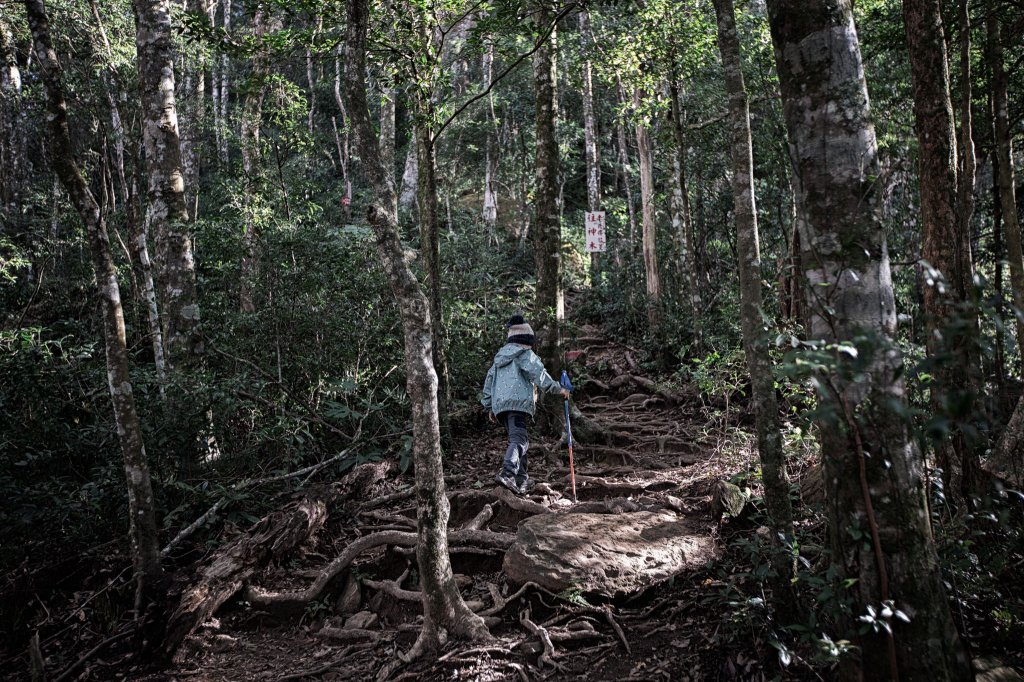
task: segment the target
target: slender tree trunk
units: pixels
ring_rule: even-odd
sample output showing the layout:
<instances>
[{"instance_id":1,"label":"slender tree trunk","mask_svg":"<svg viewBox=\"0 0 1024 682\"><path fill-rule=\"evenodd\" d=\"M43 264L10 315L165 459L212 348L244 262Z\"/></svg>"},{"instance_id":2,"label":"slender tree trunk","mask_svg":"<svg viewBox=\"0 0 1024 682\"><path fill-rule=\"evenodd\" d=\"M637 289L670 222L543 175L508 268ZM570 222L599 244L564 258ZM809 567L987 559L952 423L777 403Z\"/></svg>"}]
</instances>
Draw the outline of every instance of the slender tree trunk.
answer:
<instances>
[{"instance_id":1,"label":"slender tree trunk","mask_svg":"<svg viewBox=\"0 0 1024 682\"><path fill-rule=\"evenodd\" d=\"M200 166L200 137L205 123L206 111L205 83L206 81L205 58L201 57L199 63L186 65L184 69L185 75L183 87L183 107L184 115L181 127L181 149L183 180L185 187L185 200L190 222L195 222L198 213ZM205 0L186 0L188 11L206 14Z\"/></svg>"},{"instance_id":2,"label":"slender tree trunk","mask_svg":"<svg viewBox=\"0 0 1024 682\"><path fill-rule=\"evenodd\" d=\"M432 360L430 305L406 260L394 209L394 181L381 162L379 143L369 115L365 82L366 64L365 55L369 14L368 0L348 0L348 20L346 29L345 98L349 118L364 171L374 191L375 197L368 210L367 218L375 233L386 275L399 306L403 327L407 376L407 390L412 404L414 457L418 529L417 557L424 604L423 628L410 656L440 647L444 632L456 637L489 638L484 622L468 608L459 593L451 567L447 543L448 501L445 493L437 402L437 379Z\"/></svg>"},{"instance_id":3,"label":"slender tree trunk","mask_svg":"<svg viewBox=\"0 0 1024 682\"><path fill-rule=\"evenodd\" d=\"M924 305L928 321L927 348L929 357L934 364L931 402L936 414L947 416L953 424L950 435L936 444L936 461L942 472L947 499L955 509L963 509L965 499L969 499L980 465L962 426L972 418L975 393L972 387L972 332L978 324L961 318L973 314L968 310L973 298L973 269L970 248L969 219L957 214L957 156L945 42L939 0L903 0L903 10L909 48L917 135L920 149L920 194L923 238L922 255L931 267L927 280L935 283L924 289Z\"/></svg>"},{"instance_id":4,"label":"slender tree trunk","mask_svg":"<svg viewBox=\"0 0 1024 682\"><path fill-rule=\"evenodd\" d=\"M1015 170L1008 112L1008 79L1003 62L1002 27L996 13L990 13L987 20L988 46L989 63L992 75L992 91L995 146L995 163L998 169L999 185L998 199L1000 203L1009 266L1011 289L1016 310L1024 312L1024 256L1022 252L1020 226L1015 194ZM1017 342L1024 359L1024 323L1017 314Z\"/></svg>"},{"instance_id":5,"label":"slender tree trunk","mask_svg":"<svg viewBox=\"0 0 1024 682\"><path fill-rule=\"evenodd\" d=\"M741 323L745 354L751 379L752 395L766 506L776 539L782 535L783 543L776 543L773 563L776 574L773 581L774 601L779 611L790 615L794 612L792 584L794 564L791 549L793 541L793 513L790 498L790 483L785 464L780 421L767 337L762 320L764 316L758 226L754 188L754 170L748 98L741 67L740 49L732 0L714 0L718 31L718 43L723 65L728 96L731 132L732 184L736 225L736 239L740 281Z\"/></svg>"},{"instance_id":6,"label":"slender tree trunk","mask_svg":"<svg viewBox=\"0 0 1024 682\"><path fill-rule=\"evenodd\" d=\"M9 217L21 214L18 208L24 176L25 159L19 122L19 112L22 106L21 100L22 84L21 74L16 59L13 34L5 19L0 18L0 206L4 207Z\"/></svg>"},{"instance_id":7,"label":"slender tree trunk","mask_svg":"<svg viewBox=\"0 0 1024 682\"><path fill-rule=\"evenodd\" d=\"M397 90L392 87L382 87L380 95L380 133L382 161L386 170L390 173L390 177L394 177L395 173L396 153L396 106Z\"/></svg>"},{"instance_id":8,"label":"slender tree trunk","mask_svg":"<svg viewBox=\"0 0 1024 682\"><path fill-rule=\"evenodd\" d=\"M698 350L702 346L701 307L701 297L696 265L692 216L687 185L686 164L687 143L684 118L680 98L678 82L673 78L669 88L675 146L673 158L674 176L675 181L672 185L673 228L678 245L678 260L679 276L683 283L681 293L684 303L689 308L691 316L691 325Z\"/></svg>"},{"instance_id":9,"label":"slender tree trunk","mask_svg":"<svg viewBox=\"0 0 1024 682\"><path fill-rule=\"evenodd\" d=\"M561 368L561 322L564 315L563 294L561 284L561 225L558 207L559 154L556 133L557 100L556 71L557 37L555 29L534 55L533 72L536 101L535 110L536 134L535 177L535 226L533 231L534 255L537 277L534 314L539 344L539 354L548 370L557 376ZM541 0L535 19L537 26L542 29L551 23L552 9L546 0Z\"/></svg>"},{"instance_id":10,"label":"slender tree trunk","mask_svg":"<svg viewBox=\"0 0 1024 682\"><path fill-rule=\"evenodd\" d=\"M657 328L660 318L661 285L656 248L656 210L654 199L653 154L650 141L648 124L640 110L645 94L638 89L634 91L633 102L637 110L638 120L635 129L637 143L640 172L642 219L642 249L645 267L648 321L652 329Z\"/></svg>"},{"instance_id":11,"label":"slender tree trunk","mask_svg":"<svg viewBox=\"0 0 1024 682\"><path fill-rule=\"evenodd\" d=\"M340 135L337 122L332 116L332 123L338 149L339 161L341 168L344 191L342 199L342 213L346 221L351 220L351 204L353 196L353 190L350 172L351 165L350 148L350 129L344 101L341 92L341 67L340 62L341 46L339 46L335 55L335 70L334 93L337 105L342 118L342 131Z\"/></svg>"},{"instance_id":12,"label":"slender tree trunk","mask_svg":"<svg viewBox=\"0 0 1024 682\"><path fill-rule=\"evenodd\" d=\"M601 211L601 169L597 125L594 104L594 93L591 60L585 59L582 66L584 134L587 186L588 208L590 212ZM589 13L585 8L579 15L579 26L581 54L585 55L590 52L588 42L592 40L592 34ZM591 252L591 282L593 286L599 283L601 263L601 253Z\"/></svg>"},{"instance_id":13,"label":"slender tree trunk","mask_svg":"<svg viewBox=\"0 0 1024 682\"><path fill-rule=\"evenodd\" d=\"M243 251L240 266L240 280L239 301L241 312L252 313L256 311L255 291L258 274L259 248L261 228L256 210L263 185L263 176L261 142L261 128L263 105L267 91L266 81L269 68L269 57L262 51L255 55L243 105L240 126L240 144L243 168L244 204L243 212L244 216ZM267 29L267 17L264 10L260 9L254 14L252 30L257 40L265 34Z\"/></svg>"},{"instance_id":14,"label":"slender tree trunk","mask_svg":"<svg viewBox=\"0 0 1024 682\"><path fill-rule=\"evenodd\" d=\"M118 280L103 216L74 159L61 80L61 69L50 39L48 21L42 0L24 0L33 40L33 47L47 93L47 114L50 151L55 172L69 195L87 230L102 307L108 381L115 421L124 459L129 503L130 529L139 596L149 599L162 585L163 573L160 564L156 514L141 426L135 406L129 370L125 331Z\"/></svg>"},{"instance_id":15,"label":"slender tree trunk","mask_svg":"<svg viewBox=\"0 0 1024 682\"><path fill-rule=\"evenodd\" d=\"M1024 359L1024 324L1021 320L1021 314L1024 310L1024 259L1022 255L1021 234L1015 193L1016 181L1008 109L1008 80L1003 61L1002 26L994 12L987 17L988 59L992 77L992 98L995 150L995 171L998 178L998 200L1007 251L1012 297L1015 312L1018 346ZM1018 401L1013 414L996 447L994 455L987 467L1005 475L1015 474L1020 481L1022 443L1024 439L1024 397Z\"/></svg>"},{"instance_id":16,"label":"slender tree trunk","mask_svg":"<svg viewBox=\"0 0 1024 682\"><path fill-rule=\"evenodd\" d=\"M225 51L221 56L219 91L220 96L218 157L222 167L227 168L230 161L229 133L230 129L228 114L229 110L230 76L230 58ZM222 26L225 33L230 35L232 28L232 0L221 0L222 14Z\"/></svg>"},{"instance_id":17,"label":"slender tree trunk","mask_svg":"<svg viewBox=\"0 0 1024 682\"><path fill-rule=\"evenodd\" d=\"M148 247L148 235L143 221L139 219L136 199L138 194L134 176L129 187L125 167L125 146L127 137L118 100L118 86L112 67L108 65L104 78L110 112L119 185L127 223L130 231L134 255L138 260L143 282L139 294L146 309L155 367L162 395L166 381L166 363L153 270ZM113 53L96 2L92 0L90 4L94 19L108 59L113 59Z\"/></svg>"},{"instance_id":18,"label":"slender tree trunk","mask_svg":"<svg viewBox=\"0 0 1024 682\"><path fill-rule=\"evenodd\" d=\"M848 0L768 0L769 19L789 141L798 171L798 191L803 215L801 240L811 338L838 344L838 348L857 348L858 363L870 363L850 381L843 366L854 362L848 351L836 350L837 369L816 377L822 409L838 418L819 417L832 556L839 580L850 579L854 618L890 599L910 619L888 619L892 634L871 630L854 638L861 650L860 661L848 661L846 672L864 679L973 680L970 659L952 620L932 539L923 474L924 462L895 406L906 402L899 356L892 343L896 327L896 313L886 241L878 212L877 149L852 9ZM873 339L871 343L857 341L865 335Z\"/></svg>"},{"instance_id":19,"label":"slender tree trunk","mask_svg":"<svg viewBox=\"0 0 1024 682\"><path fill-rule=\"evenodd\" d=\"M497 192L495 186L495 179L497 171L498 151L495 138L497 131L497 119L495 114L493 94L488 94L487 107L487 117L485 149L485 172L482 217L492 239L496 238L498 202ZM484 49L482 58L481 67L483 81L482 85L486 89L491 86L494 49L493 43L489 42Z\"/></svg>"},{"instance_id":20,"label":"slender tree trunk","mask_svg":"<svg viewBox=\"0 0 1024 682\"><path fill-rule=\"evenodd\" d=\"M636 219L630 174L629 151L625 127L620 121L616 125L616 136L618 147L619 164L621 169L622 182L626 198L629 233L629 251L634 253L636 238ZM620 81L617 88L620 104L625 105L626 101L625 94Z\"/></svg>"},{"instance_id":21,"label":"slender tree trunk","mask_svg":"<svg viewBox=\"0 0 1024 682\"><path fill-rule=\"evenodd\" d=\"M142 99L143 141L145 152L148 204L146 218L150 231L155 236L157 280L161 291L165 350L169 367L191 365L204 350L200 330L200 310L196 295L196 282L191 239L187 229L189 218L185 200L176 108L169 0L132 0L135 13L140 95Z\"/></svg>"},{"instance_id":22,"label":"slender tree trunk","mask_svg":"<svg viewBox=\"0 0 1024 682\"><path fill-rule=\"evenodd\" d=\"M435 147L431 127L419 122L415 129L415 142L419 159L417 180L420 229L420 254L424 270L430 313L432 341L432 362L437 373L439 419L443 435L449 436L448 407L449 402L445 335L442 312L439 229L440 223L436 175ZM430 107L429 103L421 101L420 106ZM429 99L428 94L422 97Z\"/></svg>"}]
</instances>

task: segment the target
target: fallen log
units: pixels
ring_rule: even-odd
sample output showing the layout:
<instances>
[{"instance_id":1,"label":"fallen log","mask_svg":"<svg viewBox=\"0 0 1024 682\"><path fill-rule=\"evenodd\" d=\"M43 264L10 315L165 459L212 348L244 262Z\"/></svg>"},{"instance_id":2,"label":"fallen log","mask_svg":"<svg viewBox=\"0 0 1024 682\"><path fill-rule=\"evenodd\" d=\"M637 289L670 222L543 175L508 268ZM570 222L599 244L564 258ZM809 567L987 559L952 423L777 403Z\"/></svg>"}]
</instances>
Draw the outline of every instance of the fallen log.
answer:
<instances>
[{"instance_id":1,"label":"fallen log","mask_svg":"<svg viewBox=\"0 0 1024 682\"><path fill-rule=\"evenodd\" d=\"M307 496L281 510L268 515L256 523L250 531L236 538L214 553L213 558L200 572L198 581L184 591L178 605L170 617L161 652L167 659L171 659L187 636L215 613L218 608L240 590L252 575L275 558L280 557L302 545L323 526L327 518L327 510L323 499L317 496Z\"/></svg>"}]
</instances>

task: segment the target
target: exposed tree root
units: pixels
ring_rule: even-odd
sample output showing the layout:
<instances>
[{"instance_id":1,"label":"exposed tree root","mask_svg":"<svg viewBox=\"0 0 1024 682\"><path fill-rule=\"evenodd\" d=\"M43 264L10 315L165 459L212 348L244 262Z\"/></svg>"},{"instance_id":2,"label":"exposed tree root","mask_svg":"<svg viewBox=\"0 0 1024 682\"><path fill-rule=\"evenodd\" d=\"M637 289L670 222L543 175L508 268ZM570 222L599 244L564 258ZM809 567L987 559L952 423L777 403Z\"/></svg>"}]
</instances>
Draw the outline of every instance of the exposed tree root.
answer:
<instances>
[{"instance_id":1,"label":"exposed tree root","mask_svg":"<svg viewBox=\"0 0 1024 682\"><path fill-rule=\"evenodd\" d=\"M557 670L561 670L562 666L555 660L556 652L550 635L546 629L534 623L529 616L529 610L523 610L520 615L520 622L526 629L538 637L543 646L543 650L539 658L539 663L541 666L548 665Z\"/></svg>"},{"instance_id":2,"label":"exposed tree root","mask_svg":"<svg viewBox=\"0 0 1024 682\"><path fill-rule=\"evenodd\" d=\"M323 569L312 585L303 590L288 592L269 592L253 586L248 587L245 594L247 600L260 605L299 606L319 598L331 580L347 567L361 554L367 550L386 545L414 547L417 541L417 534L413 532L393 531L383 531L359 538L353 542L335 559ZM448 541L451 546L470 545L486 548L507 549L514 542L514 535L480 530L460 530L448 532Z\"/></svg>"}]
</instances>

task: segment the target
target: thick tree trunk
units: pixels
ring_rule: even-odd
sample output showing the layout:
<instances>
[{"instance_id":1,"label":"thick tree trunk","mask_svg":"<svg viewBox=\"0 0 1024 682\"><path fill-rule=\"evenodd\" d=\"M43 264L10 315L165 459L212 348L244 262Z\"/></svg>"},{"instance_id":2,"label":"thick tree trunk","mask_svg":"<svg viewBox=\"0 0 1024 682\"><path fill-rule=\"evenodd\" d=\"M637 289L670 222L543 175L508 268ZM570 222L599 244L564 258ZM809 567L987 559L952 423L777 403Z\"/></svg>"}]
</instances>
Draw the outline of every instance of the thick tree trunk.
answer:
<instances>
[{"instance_id":1,"label":"thick tree trunk","mask_svg":"<svg viewBox=\"0 0 1024 682\"><path fill-rule=\"evenodd\" d=\"M413 140L409 145L401 180L398 206L401 214L411 213L415 208L417 197L418 161L418 154L416 145Z\"/></svg>"},{"instance_id":2,"label":"thick tree trunk","mask_svg":"<svg viewBox=\"0 0 1024 682\"><path fill-rule=\"evenodd\" d=\"M364 171L376 195L368 210L368 220L375 233L385 272L399 306L403 326L408 392L412 404L414 457L418 529L417 557L424 604L423 628L412 654L439 647L446 633L458 637L482 638L490 636L481 618L470 611L459 593L451 568L447 540L449 504L445 493L437 402L437 377L432 361L430 305L406 261L394 209L394 180L381 163L379 143L369 115L366 91L366 48L369 13L368 0L348 0L344 99Z\"/></svg>"},{"instance_id":3,"label":"thick tree trunk","mask_svg":"<svg viewBox=\"0 0 1024 682\"><path fill-rule=\"evenodd\" d=\"M858 382L845 379L852 352L835 351L836 370L816 377L822 408L838 418L819 418L832 555L839 579L855 580L851 591L854 618L890 599L910 620L888 619L893 634L871 630L855 638L861 652L860 661L850 661L846 671L865 679L938 680L973 680L970 659L952 620L932 540L924 481L923 460L895 406L907 401L900 377L901 360L892 343L897 321L886 241L878 213L877 150L852 9L848 0L768 0L769 18L789 140L797 170L802 222L802 265L806 279L811 337L853 349L866 334L874 341L859 343L857 362L870 364L857 372Z\"/></svg>"},{"instance_id":4,"label":"thick tree trunk","mask_svg":"<svg viewBox=\"0 0 1024 682\"><path fill-rule=\"evenodd\" d=\"M588 206L588 211L595 212L601 210L601 169L596 116L594 106L594 93L591 60L585 59L582 66L584 134ZM592 39L589 13L584 8L579 15L579 27L582 55L589 54L589 43ZM598 284L600 276L600 252L591 252L591 284Z\"/></svg>"},{"instance_id":5,"label":"thick tree trunk","mask_svg":"<svg viewBox=\"0 0 1024 682\"><path fill-rule=\"evenodd\" d=\"M684 303L689 309L691 317L691 325L698 350L702 346L701 309L701 298L695 258L693 226L686 172L687 141L682 107L680 102L678 82L673 79L669 88L673 127L674 141L673 167L675 180L672 184L672 202L673 228L677 243L679 278L682 283L680 293Z\"/></svg>"},{"instance_id":6,"label":"thick tree trunk","mask_svg":"<svg viewBox=\"0 0 1024 682\"><path fill-rule=\"evenodd\" d=\"M638 119L635 129L640 170L642 221L642 250L645 267L648 321L652 329L657 328L660 320L660 309L661 287L656 248L656 210L654 199L653 154L650 141L648 124L640 110L645 94L638 88L634 92L633 101Z\"/></svg>"},{"instance_id":7,"label":"thick tree trunk","mask_svg":"<svg viewBox=\"0 0 1024 682\"><path fill-rule=\"evenodd\" d=\"M191 240L187 230L189 219L185 201L175 96L174 72L169 0L134 0L140 95L142 100L143 140L145 151L148 202L146 220L155 239L157 279L161 293L165 350L170 367L190 365L203 351L200 329L200 310L196 295L196 282Z\"/></svg>"},{"instance_id":8,"label":"thick tree trunk","mask_svg":"<svg viewBox=\"0 0 1024 682\"><path fill-rule=\"evenodd\" d=\"M46 90L49 144L54 170L69 195L87 230L102 308L108 382L116 426L125 464L133 555L140 596L150 596L153 590L161 587L163 573L160 565L156 515L141 426L135 406L129 370L125 331L118 280L103 216L74 159L61 80L61 69L50 39L48 21L42 0L26 0L25 5L32 34L34 51Z\"/></svg>"},{"instance_id":9,"label":"thick tree trunk","mask_svg":"<svg viewBox=\"0 0 1024 682\"><path fill-rule=\"evenodd\" d=\"M536 134L535 179L535 227L533 231L534 253L537 280L534 315L539 344L539 354L546 367L556 377L561 369L561 324L564 314L563 294L561 284L561 224L558 206L559 181L559 155L556 134L557 99L556 72L557 33L553 29L550 36L534 54L533 77L536 100L535 111ZM553 12L547 0L542 0L535 17L536 25L542 28L550 24Z\"/></svg>"},{"instance_id":10,"label":"thick tree trunk","mask_svg":"<svg viewBox=\"0 0 1024 682\"><path fill-rule=\"evenodd\" d=\"M764 323L762 279L754 181L753 156L748 99L741 67L740 49L732 0L714 0L718 31L718 43L723 65L728 96L731 134L732 184L736 225L736 240L740 281L741 323L744 347L751 383L759 454L762 466L765 501L776 540L773 562L775 574L773 581L774 601L780 612L793 615L793 598L792 585L794 564L790 548L793 542L793 513L790 498L790 483L785 464L778 404Z\"/></svg>"},{"instance_id":11,"label":"thick tree trunk","mask_svg":"<svg viewBox=\"0 0 1024 682\"><path fill-rule=\"evenodd\" d=\"M930 272L926 279L934 284L924 289L924 306L928 320L927 351L933 366L933 382L930 389L932 406L936 414L947 416L952 422L951 433L936 444L936 461L942 472L947 499L955 509L961 509L971 494L980 464L962 425L971 419L975 394L972 385L972 332L978 324L962 317L973 314L968 310L973 298L973 269L970 248L969 221L962 221L957 214L957 156L945 42L939 0L904 0L903 9L910 57L916 127L920 151L920 194L922 221L922 256L936 272Z\"/></svg>"}]
</instances>

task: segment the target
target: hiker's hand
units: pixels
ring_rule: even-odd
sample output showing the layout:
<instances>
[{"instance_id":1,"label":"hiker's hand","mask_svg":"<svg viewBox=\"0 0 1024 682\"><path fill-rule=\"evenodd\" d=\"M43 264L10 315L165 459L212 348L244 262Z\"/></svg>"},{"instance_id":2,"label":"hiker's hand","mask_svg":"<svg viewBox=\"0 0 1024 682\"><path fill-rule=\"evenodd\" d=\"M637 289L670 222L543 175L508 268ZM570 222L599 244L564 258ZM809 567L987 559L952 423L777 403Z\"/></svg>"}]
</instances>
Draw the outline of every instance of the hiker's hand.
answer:
<instances>
[{"instance_id":1,"label":"hiker's hand","mask_svg":"<svg viewBox=\"0 0 1024 682\"><path fill-rule=\"evenodd\" d=\"M488 419L490 422L497 423L497 419L495 414L493 412L489 412L488 415Z\"/></svg>"},{"instance_id":2,"label":"hiker's hand","mask_svg":"<svg viewBox=\"0 0 1024 682\"><path fill-rule=\"evenodd\" d=\"M563 387L560 391L562 397L567 400L569 399L571 394L569 390L564 388Z\"/></svg>"}]
</instances>

